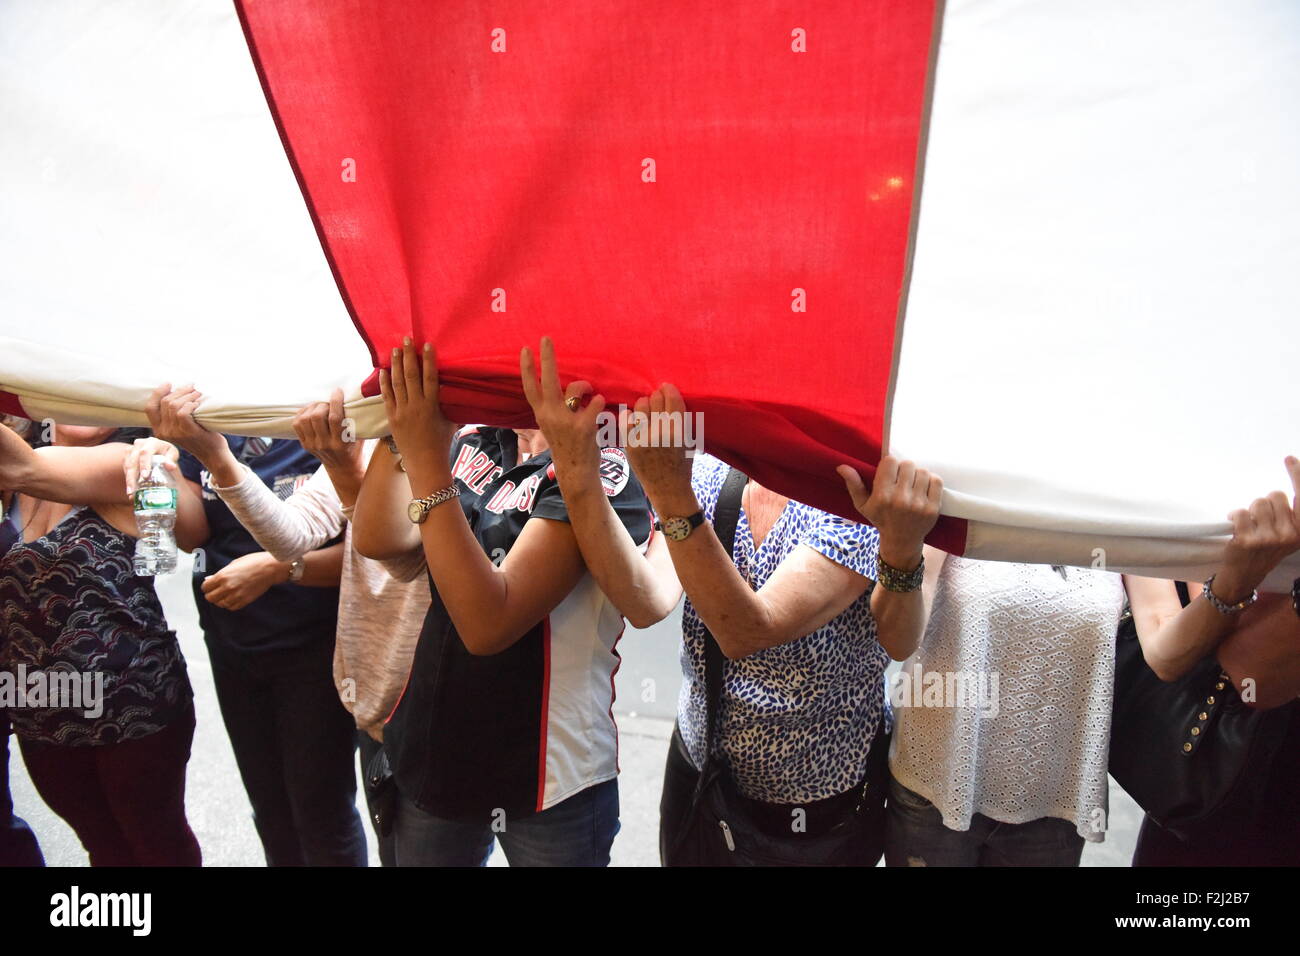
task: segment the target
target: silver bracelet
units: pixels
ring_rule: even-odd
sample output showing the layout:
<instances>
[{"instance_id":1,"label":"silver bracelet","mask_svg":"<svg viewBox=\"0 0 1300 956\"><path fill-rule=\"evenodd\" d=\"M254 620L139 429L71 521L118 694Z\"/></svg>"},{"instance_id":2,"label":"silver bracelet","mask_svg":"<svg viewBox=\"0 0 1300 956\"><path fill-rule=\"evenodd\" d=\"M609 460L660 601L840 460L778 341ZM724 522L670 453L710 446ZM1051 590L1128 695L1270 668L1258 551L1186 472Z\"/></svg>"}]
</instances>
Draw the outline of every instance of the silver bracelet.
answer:
<instances>
[{"instance_id":1,"label":"silver bracelet","mask_svg":"<svg viewBox=\"0 0 1300 956\"><path fill-rule=\"evenodd\" d=\"M1258 590L1252 590L1251 595L1242 601L1232 605L1227 604L1214 595L1212 588L1216 575L1212 575L1204 584L1202 593L1215 610L1224 615L1230 615L1239 613L1254 604L1258 598Z\"/></svg>"}]
</instances>

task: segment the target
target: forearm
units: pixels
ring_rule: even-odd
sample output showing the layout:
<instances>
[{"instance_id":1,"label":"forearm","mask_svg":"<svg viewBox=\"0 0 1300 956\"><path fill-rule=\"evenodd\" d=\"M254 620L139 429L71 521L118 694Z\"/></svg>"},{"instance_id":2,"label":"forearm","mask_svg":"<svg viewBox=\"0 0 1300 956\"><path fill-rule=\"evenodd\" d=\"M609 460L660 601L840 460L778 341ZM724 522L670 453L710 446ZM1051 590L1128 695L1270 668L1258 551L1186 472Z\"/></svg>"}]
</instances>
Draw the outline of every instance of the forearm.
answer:
<instances>
[{"instance_id":1,"label":"forearm","mask_svg":"<svg viewBox=\"0 0 1300 956\"><path fill-rule=\"evenodd\" d=\"M130 446L118 443L89 447L69 447L51 446L35 450L10 429L0 426L0 488L23 493L47 501L76 505L124 501L126 494L122 465Z\"/></svg>"},{"instance_id":2,"label":"forearm","mask_svg":"<svg viewBox=\"0 0 1300 956\"><path fill-rule=\"evenodd\" d=\"M871 597L871 609L877 625L877 639L893 660L904 660L912 655L920 645L927 621L925 602L921 589L908 592L891 591L877 583Z\"/></svg>"},{"instance_id":3,"label":"forearm","mask_svg":"<svg viewBox=\"0 0 1300 956\"><path fill-rule=\"evenodd\" d=\"M508 575L494 564L476 540L459 503L454 499L431 509L418 529L429 573L462 641L473 654L491 654L506 649L525 633L537 621L520 621L511 613ZM434 453L418 463L406 458L411 492L414 497L424 497L454 484L446 455Z\"/></svg>"},{"instance_id":4,"label":"forearm","mask_svg":"<svg viewBox=\"0 0 1300 956\"><path fill-rule=\"evenodd\" d=\"M661 620L671 612L681 597L681 587L672 574L660 574L632 540L604 492L597 472L580 479L561 475L560 481L573 530L585 564L604 593L634 627L645 628Z\"/></svg>"},{"instance_id":5,"label":"forearm","mask_svg":"<svg viewBox=\"0 0 1300 956\"><path fill-rule=\"evenodd\" d=\"M403 559L413 551L420 551L422 544L418 530L407 517L407 505L413 496L408 477L398 466L396 457L382 447L376 450L369 463L352 515L352 542L359 554L380 561Z\"/></svg>"},{"instance_id":6,"label":"forearm","mask_svg":"<svg viewBox=\"0 0 1300 956\"><path fill-rule=\"evenodd\" d=\"M919 561L925 561L925 570L920 587L914 591L899 592L891 591L878 582L871 596L871 612L877 623L877 640L895 661L902 661L912 656L925 638L925 630L930 621L930 612L939 589L939 579L949 555L918 540L901 541L895 536L881 534L877 559L901 571L913 571Z\"/></svg>"},{"instance_id":7,"label":"forearm","mask_svg":"<svg viewBox=\"0 0 1300 956\"><path fill-rule=\"evenodd\" d=\"M281 562L291 562L337 536L342 529L343 521L339 500L324 487L328 483L314 477L286 501L282 500L249 469L241 465L239 469L239 479L233 486L224 486L214 481L214 490L244 527L251 533L261 547Z\"/></svg>"},{"instance_id":8,"label":"forearm","mask_svg":"<svg viewBox=\"0 0 1300 956\"><path fill-rule=\"evenodd\" d=\"M336 587L340 584L344 544L340 542L325 548L311 551L301 556L303 564L303 575L295 583L301 586L323 588ZM280 560L270 553L263 552L258 556L263 563L259 565L259 573L265 574L263 581L268 587L291 582L291 574L294 562Z\"/></svg>"},{"instance_id":9,"label":"forearm","mask_svg":"<svg viewBox=\"0 0 1300 956\"><path fill-rule=\"evenodd\" d=\"M342 541L328 547L307 552L302 558L304 565L303 575L297 583L307 587L337 587L341 579L342 564L345 546Z\"/></svg>"},{"instance_id":10,"label":"forearm","mask_svg":"<svg viewBox=\"0 0 1300 956\"><path fill-rule=\"evenodd\" d=\"M703 525L683 541L669 543L669 551L678 577L695 610L714 637L726 657L735 660L803 636L792 622L782 620L764 597L750 588L710 527Z\"/></svg>"},{"instance_id":11,"label":"forearm","mask_svg":"<svg viewBox=\"0 0 1300 956\"><path fill-rule=\"evenodd\" d=\"M37 496L27 488L33 483L40 480L41 466L36 454L27 442L11 429L0 426L0 487L8 492L23 492Z\"/></svg>"},{"instance_id":12,"label":"forearm","mask_svg":"<svg viewBox=\"0 0 1300 956\"><path fill-rule=\"evenodd\" d=\"M175 535L178 547L190 553L205 543L211 534L202 500L193 483L183 478L178 478L177 517L175 528Z\"/></svg>"},{"instance_id":13,"label":"forearm","mask_svg":"<svg viewBox=\"0 0 1300 956\"><path fill-rule=\"evenodd\" d=\"M1178 613L1164 619L1154 621L1135 612L1135 624L1145 660L1159 678L1168 681L1176 680L1213 652L1234 629L1237 623L1236 616L1225 615L1216 610L1201 593L1192 602Z\"/></svg>"},{"instance_id":14,"label":"forearm","mask_svg":"<svg viewBox=\"0 0 1300 956\"><path fill-rule=\"evenodd\" d=\"M212 485L224 487L234 487L245 477L246 469L236 458L224 438L213 434L212 439L201 446L194 444L183 446L208 471Z\"/></svg>"},{"instance_id":15,"label":"forearm","mask_svg":"<svg viewBox=\"0 0 1300 956\"><path fill-rule=\"evenodd\" d=\"M407 516L407 506L411 498L411 486L406 473L398 465L398 459L384 447L378 447L370 459L352 515L352 544L359 554L381 561L393 561L421 549L420 532Z\"/></svg>"},{"instance_id":16,"label":"forearm","mask_svg":"<svg viewBox=\"0 0 1300 956\"><path fill-rule=\"evenodd\" d=\"M696 529L682 541L669 541L668 550L679 581L696 612L712 634L725 656L732 659L744 657L763 649L785 643L802 635L783 624L765 599L752 589L743 578L710 525L705 524ZM675 488L650 490L652 504L659 515L684 516L693 514L701 509L688 483Z\"/></svg>"},{"instance_id":17,"label":"forearm","mask_svg":"<svg viewBox=\"0 0 1300 956\"><path fill-rule=\"evenodd\" d=\"M323 465L342 507L351 508L355 507L366 472L358 463L352 462L341 464L328 462ZM388 454L385 448L384 453Z\"/></svg>"}]
</instances>

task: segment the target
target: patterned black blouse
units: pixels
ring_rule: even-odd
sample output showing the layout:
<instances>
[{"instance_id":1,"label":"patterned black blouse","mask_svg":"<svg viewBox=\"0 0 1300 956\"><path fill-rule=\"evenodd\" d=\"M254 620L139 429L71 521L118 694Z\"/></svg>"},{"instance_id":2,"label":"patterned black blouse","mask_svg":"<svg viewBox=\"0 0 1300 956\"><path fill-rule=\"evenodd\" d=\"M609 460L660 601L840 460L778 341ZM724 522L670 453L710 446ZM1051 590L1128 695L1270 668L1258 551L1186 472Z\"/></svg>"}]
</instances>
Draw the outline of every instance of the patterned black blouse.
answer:
<instances>
[{"instance_id":1,"label":"patterned black blouse","mask_svg":"<svg viewBox=\"0 0 1300 956\"><path fill-rule=\"evenodd\" d=\"M134 540L113 527L89 507L77 507L40 539L27 543L14 534L0 536L13 541L0 557L0 705L5 707L17 735L24 740L67 746L98 746L147 736L160 730L193 699L185 663L174 633L169 630L151 578L135 576L132 563Z\"/></svg>"}]
</instances>

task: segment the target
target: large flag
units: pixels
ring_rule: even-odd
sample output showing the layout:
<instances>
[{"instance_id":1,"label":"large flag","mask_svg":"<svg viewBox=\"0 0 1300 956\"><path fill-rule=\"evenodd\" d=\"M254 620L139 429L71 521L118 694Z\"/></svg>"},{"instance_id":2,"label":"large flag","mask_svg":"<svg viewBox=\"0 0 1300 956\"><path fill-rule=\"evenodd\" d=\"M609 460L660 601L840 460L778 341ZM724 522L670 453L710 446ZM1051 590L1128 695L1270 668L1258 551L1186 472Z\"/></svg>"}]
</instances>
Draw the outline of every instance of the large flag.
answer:
<instances>
[{"instance_id":1,"label":"large flag","mask_svg":"<svg viewBox=\"0 0 1300 956\"><path fill-rule=\"evenodd\" d=\"M199 417L224 431L284 435L293 409L340 384L364 433L384 430L372 373L405 334L437 343L445 377L442 404L456 420L526 425L516 368L519 346L554 336L566 376L588 378L616 405L671 380L703 416L705 445L774 488L832 511L853 514L833 466L847 460L870 474L884 448L936 469L948 484L936 544L975 557L1084 564L1201 578L1215 566L1229 510L1284 484L1283 455L1300 451L1294 312L1300 297L1300 136L1290 114L1300 92L1300 10L1287 1L1061 0L1048 5L995 0L826 0L807 2L572 0L328 3L291 0L28 3L0 10L0 381L12 410L63 421L132 422L157 381L195 381L211 398Z\"/></svg>"}]
</instances>

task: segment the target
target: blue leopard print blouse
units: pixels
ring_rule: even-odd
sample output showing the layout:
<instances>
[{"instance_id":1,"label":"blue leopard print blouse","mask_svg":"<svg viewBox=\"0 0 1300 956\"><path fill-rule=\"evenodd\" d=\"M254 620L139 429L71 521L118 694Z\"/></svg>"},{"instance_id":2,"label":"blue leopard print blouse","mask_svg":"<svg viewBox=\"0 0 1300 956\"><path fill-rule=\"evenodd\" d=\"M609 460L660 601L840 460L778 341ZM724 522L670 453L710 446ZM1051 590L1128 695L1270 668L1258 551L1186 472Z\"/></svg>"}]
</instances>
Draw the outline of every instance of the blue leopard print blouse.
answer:
<instances>
[{"instance_id":1,"label":"blue leopard print blouse","mask_svg":"<svg viewBox=\"0 0 1300 956\"><path fill-rule=\"evenodd\" d=\"M728 763L739 791L752 799L781 804L804 804L841 793L861 783L875 732L887 718L883 675L890 658L877 639L867 591L842 613L816 631L794 641L736 660L724 660L724 685L717 748ZM754 590L760 589L784 559L802 544L871 580L876 579L877 530L791 500L756 550L743 507L737 525L734 553L736 567ZM679 697L678 720L682 736L696 767L703 764L705 725L704 626L688 598L684 608L681 659L684 681ZM695 493L710 522L729 466L714 457L697 453L691 474Z\"/></svg>"}]
</instances>

